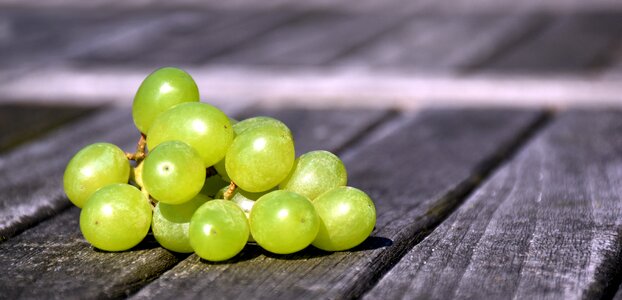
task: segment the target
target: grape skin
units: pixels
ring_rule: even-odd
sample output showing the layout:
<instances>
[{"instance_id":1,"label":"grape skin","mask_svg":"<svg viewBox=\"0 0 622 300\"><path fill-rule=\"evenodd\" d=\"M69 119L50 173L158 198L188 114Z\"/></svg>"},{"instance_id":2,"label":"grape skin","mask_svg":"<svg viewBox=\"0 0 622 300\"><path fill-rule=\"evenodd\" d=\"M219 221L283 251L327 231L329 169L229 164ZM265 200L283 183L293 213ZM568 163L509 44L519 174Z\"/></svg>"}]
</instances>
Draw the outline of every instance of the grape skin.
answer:
<instances>
[{"instance_id":1,"label":"grape skin","mask_svg":"<svg viewBox=\"0 0 622 300\"><path fill-rule=\"evenodd\" d=\"M355 247L364 241L371 234L376 222L376 212L375 207L371 199L361 190L351 187L337 187L321 195L313 201L313 205L320 219L320 229L312 245L320 249L327 251L342 251Z\"/></svg>"},{"instance_id":2,"label":"grape skin","mask_svg":"<svg viewBox=\"0 0 622 300\"><path fill-rule=\"evenodd\" d=\"M264 127L249 129L236 137L227 153L225 161L226 171L229 176L238 186L247 191L252 192L260 192L268 190L278 185L287 176L293 165L295 157L295 153L293 141L290 136L284 133L280 129L268 126Z\"/></svg>"},{"instance_id":3,"label":"grape skin","mask_svg":"<svg viewBox=\"0 0 622 300\"><path fill-rule=\"evenodd\" d=\"M249 234L249 225L246 217L240 208L234 202L223 200L213 200L202 205L191 218L189 232L190 244L197 255L202 258L211 261L221 261L229 259L238 254L245 247Z\"/></svg>"},{"instance_id":4,"label":"grape skin","mask_svg":"<svg viewBox=\"0 0 622 300\"><path fill-rule=\"evenodd\" d=\"M199 193L205 181L206 171L200 157L193 148L182 142L178 141L169 141L161 144L152 151L148 155L144 162L142 176L143 183L145 188L150 195L157 200L169 204L180 204L190 200Z\"/></svg>"},{"instance_id":5,"label":"grape skin","mask_svg":"<svg viewBox=\"0 0 622 300\"><path fill-rule=\"evenodd\" d=\"M287 178L278 185L280 189L296 192L307 197L312 201L321 194L338 186L345 186L347 183L347 173L343 162L335 155L327 151L312 151L302 155L295 161L294 165Z\"/></svg>"},{"instance_id":6,"label":"grape skin","mask_svg":"<svg viewBox=\"0 0 622 300\"><path fill-rule=\"evenodd\" d=\"M179 205L172 205L160 202L156 206L153 213L152 228L154 236L160 245L169 250L181 253L192 253L193 250L190 244L189 235L189 227L190 221L195 211L203 204L212 199L202 194L199 194L189 201Z\"/></svg>"},{"instance_id":7,"label":"grape skin","mask_svg":"<svg viewBox=\"0 0 622 300\"><path fill-rule=\"evenodd\" d=\"M155 119L162 113L177 104L188 102L198 102L200 98L198 88L195 82L190 75L181 69L169 67L165 67L157 70L146 77L140 86L134 98L132 109L133 120L140 132L147 133Z\"/></svg>"},{"instance_id":8,"label":"grape skin","mask_svg":"<svg viewBox=\"0 0 622 300\"><path fill-rule=\"evenodd\" d=\"M108 143L94 143L82 149L71 159L66 168L64 173L63 180L64 191L71 202L78 207L82 208L89 197L98 189L104 186L114 183L128 183L130 172L130 165L123 151L115 145Z\"/></svg>"},{"instance_id":9,"label":"grape skin","mask_svg":"<svg viewBox=\"0 0 622 300\"><path fill-rule=\"evenodd\" d=\"M203 160L205 167L211 166L223 159L234 138L234 133L228 117L221 111L217 108L206 103L193 102L180 104L175 106L158 116L151 126L147 136L147 144L150 149L157 147L161 143L168 141L176 140L184 142L194 148Z\"/></svg>"},{"instance_id":10,"label":"grape skin","mask_svg":"<svg viewBox=\"0 0 622 300\"><path fill-rule=\"evenodd\" d=\"M151 207L144 195L136 188L128 184L112 184L97 190L87 201L80 214L80 228L85 239L95 247L107 251L122 251L130 249L142 241L147 234L151 223L152 213Z\"/></svg>"},{"instance_id":11,"label":"grape skin","mask_svg":"<svg viewBox=\"0 0 622 300\"><path fill-rule=\"evenodd\" d=\"M261 247L271 252L278 254L287 254L299 251L307 247L315 238L318 232L320 224L318 216L310 200L303 196L289 191L277 190L263 196L256 201L250 213L250 226L252 236Z\"/></svg>"},{"instance_id":12,"label":"grape skin","mask_svg":"<svg viewBox=\"0 0 622 300\"><path fill-rule=\"evenodd\" d=\"M269 117L261 116L256 117L252 117L236 123L233 126L236 135L243 134L246 130L255 128L259 128L272 127L279 130L283 133L288 135L292 140L293 138L291 131L284 123L276 119Z\"/></svg>"}]
</instances>

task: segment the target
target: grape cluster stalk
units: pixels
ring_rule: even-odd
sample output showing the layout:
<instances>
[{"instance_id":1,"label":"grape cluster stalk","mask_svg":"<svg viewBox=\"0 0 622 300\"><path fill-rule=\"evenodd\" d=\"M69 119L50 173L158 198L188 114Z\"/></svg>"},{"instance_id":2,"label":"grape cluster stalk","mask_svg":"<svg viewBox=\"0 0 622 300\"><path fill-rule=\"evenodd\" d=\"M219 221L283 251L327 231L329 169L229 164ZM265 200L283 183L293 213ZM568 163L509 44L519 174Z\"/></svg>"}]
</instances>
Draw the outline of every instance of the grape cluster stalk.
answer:
<instances>
[{"instance_id":1,"label":"grape cluster stalk","mask_svg":"<svg viewBox=\"0 0 622 300\"><path fill-rule=\"evenodd\" d=\"M80 209L80 229L85 239L96 248L108 251L126 251L137 245L151 232L162 247L178 253L194 253L208 261L224 261L236 256L249 243L255 243L271 253L290 254L312 246L325 251L343 251L357 246L369 237L375 225L376 213L374 203L365 192L347 185L347 170L339 157L327 151L312 151L296 157L292 133L286 125L277 119L260 116L238 121L230 118L215 106L201 102L197 85L189 74L178 68L164 67L147 76L138 89L132 105L132 116L140 135L135 153L126 153L115 145L103 142L89 145L80 150L68 163L63 178L64 190L69 200Z\"/></svg>"}]
</instances>

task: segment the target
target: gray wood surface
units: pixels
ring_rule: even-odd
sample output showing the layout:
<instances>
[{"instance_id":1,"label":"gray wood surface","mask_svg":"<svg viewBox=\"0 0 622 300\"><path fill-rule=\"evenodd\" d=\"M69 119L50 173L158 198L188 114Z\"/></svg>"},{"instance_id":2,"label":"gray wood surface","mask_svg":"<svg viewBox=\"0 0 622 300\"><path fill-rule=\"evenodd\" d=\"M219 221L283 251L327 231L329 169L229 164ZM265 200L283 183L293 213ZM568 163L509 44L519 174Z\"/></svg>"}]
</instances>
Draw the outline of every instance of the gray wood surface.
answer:
<instances>
[{"instance_id":1,"label":"gray wood surface","mask_svg":"<svg viewBox=\"0 0 622 300\"><path fill-rule=\"evenodd\" d=\"M542 73L583 71L600 67L606 58L610 55L610 51L622 34L622 25L618 14L601 12L572 15L559 16L548 26L544 27L541 31L533 34L511 48L490 60L486 63L482 63L483 70L490 71L506 71L528 73Z\"/></svg>"},{"instance_id":2,"label":"gray wood surface","mask_svg":"<svg viewBox=\"0 0 622 300\"><path fill-rule=\"evenodd\" d=\"M433 71L459 70L477 65L502 51L517 40L528 34L536 27L541 25L543 18L538 15L516 15L502 16L493 14L471 15L434 15L418 14L411 17L408 23L384 35L376 41L357 50L339 62L345 65L372 68L382 68L408 70Z\"/></svg>"},{"instance_id":3,"label":"gray wood surface","mask_svg":"<svg viewBox=\"0 0 622 300\"><path fill-rule=\"evenodd\" d=\"M60 128L33 142L24 144L0 156L0 241L4 240L48 217L57 213L70 205L64 194L62 182L63 174L66 165L72 156L80 149L87 145L99 141L115 143L127 151L131 151L139 135L133 125L129 110L110 109Z\"/></svg>"},{"instance_id":4,"label":"gray wood surface","mask_svg":"<svg viewBox=\"0 0 622 300\"><path fill-rule=\"evenodd\" d=\"M78 226L79 209L72 207L17 236L0 243L0 264L8 266L8 271L0 273L0 290L7 290L0 298L29 298L52 297L60 299L73 298L115 298L130 294L174 265L186 255L174 255L162 248L150 237L134 249L120 253L110 253L94 250L82 237ZM11 162L13 167L21 163L30 162L30 166L43 165L46 169L37 172L21 173L10 181L0 183L0 192L13 194L0 196L4 206L0 211L6 219L14 215L21 218L5 223L4 232L14 233L25 228L38 220L70 206L62 191L62 171L77 144L67 147L73 140L88 144L93 139L113 142L130 147L134 144L136 131L129 116L129 109L105 111L88 120L74 124L53 134L48 138L16 149L1 160L0 167L11 167L1 164ZM274 113L287 119L293 116L301 122L289 124L295 136L304 136L304 132L319 126L328 126L336 137L332 139L326 139L322 136L309 135L310 145L326 146L329 151L333 147L337 148L356 139L372 125L385 120L386 112L356 111L349 112L337 111L318 114L312 111L300 112L291 110Z\"/></svg>"},{"instance_id":5,"label":"gray wood surface","mask_svg":"<svg viewBox=\"0 0 622 300\"><path fill-rule=\"evenodd\" d=\"M478 179L497 163L501 157L541 120L542 114L536 112L499 110L495 111L453 110L425 111L404 126L396 129L370 145L352 150L345 159L349 172L349 184L367 191L375 201L378 214L376 229L368 240L358 247L348 251L332 253L321 252L310 247L300 253L282 256L268 253L249 244L240 255L225 263L211 263L200 260L196 255L192 255L139 292L134 299L252 298L257 299L333 298L350 298L360 296L409 249L423 237L461 202L461 195L473 188Z\"/></svg>"},{"instance_id":6,"label":"gray wood surface","mask_svg":"<svg viewBox=\"0 0 622 300\"><path fill-rule=\"evenodd\" d=\"M319 65L331 63L350 52L369 43L387 31L399 26L405 17L386 15L348 15L329 12L312 12L299 19L275 30L269 34L217 58L211 61L217 63L265 65Z\"/></svg>"},{"instance_id":7,"label":"gray wood surface","mask_svg":"<svg viewBox=\"0 0 622 300\"><path fill-rule=\"evenodd\" d=\"M299 13L288 11L272 13L259 13L255 11L240 11L181 10L164 13L160 12L154 12L137 25L144 26L159 20L164 21L159 28L141 33L131 41L117 42L112 42L79 57L79 61L86 63L104 63L123 64L127 63L154 66L159 66L168 64L181 65L201 64L211 57L225 54L246 44L279 26L299 17ZM132 21L134 13L126 18Z\"/></svg>"},{"instance_id":8,"label":"gray wood surface","mask_svg":"<svg viewBox=\"0 0 622 300\"><path fill-rule=\"evenodd\" d=\"M172 266L185 256L175 255L159 246L155 239L151 236L130 251L115 253L94 250L84 239L79 230L79 219L80 209L73 207L12 239L0 244L0 262L3 266L3 271L0 277L0 299L85 299L118 298L128 294L156 277Z\"/></svg>"},{"instance_id":9,"label":"gray wood surface","mask_svg":"<svg viewBox=\"0 0 622 300\"><path fill-rule=\"evenodd\" d=\"M622 145L622 111L570 111L562 114L548 127L500 169L467 199L463 205L424 240L407 253L367 296L368 299L394 299L398 298L445 299L599 299L617 288L622 262L622 241L620 234L622 227L622 160L620 156Z\"/></svg>"}]
</instances>

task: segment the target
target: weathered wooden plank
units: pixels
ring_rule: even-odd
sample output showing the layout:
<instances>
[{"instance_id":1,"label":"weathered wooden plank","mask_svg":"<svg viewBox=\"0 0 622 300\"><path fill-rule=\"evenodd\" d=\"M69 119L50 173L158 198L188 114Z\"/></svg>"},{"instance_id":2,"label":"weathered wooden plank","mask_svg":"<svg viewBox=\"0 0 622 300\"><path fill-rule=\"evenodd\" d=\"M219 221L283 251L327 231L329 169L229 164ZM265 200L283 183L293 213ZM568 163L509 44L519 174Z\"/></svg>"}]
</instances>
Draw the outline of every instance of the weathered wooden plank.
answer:
<instances>
[{"instance_id":1,"label":"weathered wooden plank","mask_svg":"<svg viewBox=\"0 0 622 300\"><path fill-rule=\"evenodd\" d=\"M613 44L622 33L622 24L619 20L619 15L612 13L592 13L588 14L578 14L559 17L549 26L531 38L518 44L503 55L498 56L481 65L482 69L488 71L540 72L560 72L579 71L596 67L608 52Z\"/></svg>"},{"instance_id":2,"label":"weathered wooden plank","mask_svg":"<svg viewBox=\"0 0 622 300\"><path fill-rule=\"evenodd\" d=\"M143 20L143 23L152 22L158 19L168 19L160 29L143 33L137 41L110 43L79 57L79 60L85 63L125 63L154 65L173 64L191 65L204 62L206 58L226 52L296 17L297 13L287 11L271 14L254 12L246 10L224 11L196 10L181 10L168 12L153 12L148 19ZM126 27L130 28L135 25L127 23ZM128 18L132 18L131 14Z\"/></svg>"},{"instance_id":3,"label":"weathered wooden plank","mask_svg":"<svg viewBox=\"0 0 622 300\"><path fill-rule=\"evenodd\" d=\"M407 253L367 296L368 299L423 298L439 299L462 298L476 299L503 298L530 299L599 299L611 287L616 288L619 283L613 281L620 276L622 245L622 190L619 185L622 180L620 152L622 148L622 111L604 111L572 111L561 114L556 121L509 162L502 167L451 216L424 240Z\"/></svg>"},{"instance_id":4,"label":"weathered wooden plank","mask_svg":"<svg viewBox=\"0 0 622 300\"><path fill-rule=\"evenodd\" d=\"M220 12L216 15L221 21L215 25L202 23L184 34L177 32L170 32L153 47L154 50L143 51L136 57L135 62L167 64L201 64L214 57L226 54L239 48L243 48L254 40L300 17L302 13L284 10L268 13L262 13L242 10L231 12Z\"/></svg>"},{"instance_id":5,"label":"weathered wooden plank","mask_svg":"<svg viewBox=\"0 0 622 300\"><path fill-rule=\"evenodd\" d=\"M0 105L0 152L4 151L19 144L42 134L60 125L78 117L91 114L94 109L87 107L69 107L33 105L27 106L5 104L7 105Z\"/></svg>"},{"instance_id":6,"label":"weathered wooden plank","mask_svg":"<svg viewBox=\"0 0 622 300\"><path fill-rule=\"evenodd\" d=\"M461 202L461 196L472 188L479 177L483 175L514 145L541 120L542 114L533 111L487 110L436 110L421 112L416 118L363 148L354 148L343 156L350 175L349 183L368 192L375 201L378 215L376 229L370 238L360 246L350 251L331 253L322 252L310 247L298 254L281 256L268 253L250 244L239 256L225 263L211 263L203 261L194 255L185 260L140 291L134 298L138 299L243 298L266 299L327 298L355 298L361 295L396 261Z\"/></svg>"},{"instance_id":7,"label":"weathered wooden plank","mask_svg":"<svg viewBox=\"0 0 622 300\"><path fill-rule=\"evenodd\" d=\"M25 298L54 297L59 299L74 298L115 298L132 293L147 282L152 280L178 262L184 255L176 256L159 247L151 237L132 250L120 253L108 253L94 250L81 236L78 224L79 210L73 207L58 215L0 244L0 264L9 266L9 271L0 274L0 289L7 298ZM62 170L68 158L63 159L52 156L54 166L57 159L61 162L60 167L49 167L57 171L44 171L33 176L22 175L12 183L18 187L0 186L0 192L12 189L24 193L22 202L28 202L22 206L61 202L63 206L70 205L62 193L62 188L59 183L62 176ZM374 125L384 113L372 113L363 111L350 113L318 114L308 111L309 116L301 117L306 127L290 124L295 136L303 136L300 131L306 131L320 124L332 124L334 134L341 137L341 143L334 142L338 147L358 137L360 133L368 128L360 118ZM55 136L55 141L60 144L69 144L64 138L70 134L76 139L83 139L82 135L90 135L125 144L131 145L134 139L132 126L128 114L119 115L118 111L111 111L94 118L92 126L82 123L74 131L64 130ZM39 194L29 193L18 185L22 182L31 182L27 187L39 189ZM41 164L42 154L30 149L32 153L31 159ZM358 131L351 130L350 125L340 127L343 123L343 118L358 121L346 123L359 128ZM38 188L38 180L47 180L47 189ZM67 152L70 156L74 151L55 149L55 152ZM51 148L44 144L36 147L45 150ZM275 115L287 116L288 112L279 112ZM117 124L118 129L112 128L111 124ZM46 179L39 179L43 174ZM11 205L17 204L12 200Z\"/></svg>"},{"instance_id":8,"label":"weathered wooden plank","mask_svg":"<svg viewBox=\"0 0 622 300\"><path fill-rule=\"evenodd\" d=\"M18 67L24 64L30 64L54 57L58 58L67 47L77 40L83 39L106 20L114 19L114 12L107 10L87 11L87 14L82 10L61 10L57 9L41 10L3 9L0 13L1 26L0 35L0 65L6 67Z\"/></svg>"},{"instance_id":9,"label":"weathered wooden plank","mask_svg":"<svg viewBox=\"0 0 622 300\"><path fill-rule=\"evenodd\" d=\"M478 63L489 58L508 45L531 31L542 23L542 17L538 15L516 15L504 16L492 14L486 15L469 14L465 15L418 15L412 17L408 23L401 27L388 33L373 43L356 51L340 62L345 65L363 68L378 68L437 71L462 69Z\"/></svg>"},{"instance_id":10,"label":"weathered wooden plank","mask_svg":"<svg viewBox=\"0 0 622 300\"><path fill-rule=\"evenodd\" d=\"M54 218L48 220L12 239L0 244L0 262L4 266L0 279L1 299L31 299L35 298L58 299L75 299L118 298L128 294L156 277L179 261L184 255L177 256L159 246L153 237L149 236L146 240L130 251L115 253L94 250L84 239L79 230L79 218L80 210L76 207L72 207Z\"/></svg>"},{"instance_id":11,"label":"weathered wooden plank","mask_svg":"<svg viewBox=\"0 0 622 300\"><path fill-rule=\"evenodd\" d=\"M346 15L324 12L313 12L254 41L238 49L217 58L211 61L218 63L273 65L318 65L330 63L356 48L365 44L381 35L386 31L400 24L403 18L390 15Z\"/></svg>"},{"instance_id":12,"label":"weathered wooden plank","mask_svg":"<svg viewBox=\"0 0 622 300\"><path fill-rule=\"evenodd\" d=\"M59 212L67 207L69 203L65 197L62 185L62 176L66 165L70 158L80 149L88 144L100 141L111 142L129 151L137 139L138 134L132 123L129 110L110 109L61 128L31 143L24 144L0 156L0 242L20 232L42 220Z\"/></svg>"}]
</instances>

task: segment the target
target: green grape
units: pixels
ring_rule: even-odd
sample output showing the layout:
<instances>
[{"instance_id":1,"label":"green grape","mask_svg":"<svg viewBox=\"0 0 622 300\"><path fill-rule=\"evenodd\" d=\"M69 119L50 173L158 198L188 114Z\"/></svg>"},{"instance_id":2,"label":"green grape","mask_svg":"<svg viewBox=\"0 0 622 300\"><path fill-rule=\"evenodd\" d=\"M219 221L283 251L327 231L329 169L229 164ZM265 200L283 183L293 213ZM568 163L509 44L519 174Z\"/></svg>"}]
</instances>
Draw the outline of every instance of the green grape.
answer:
<instances>
[{"instance_id":1,"label":"green grape","mask_svg":"<svg viewBox=\"0 0 622 300\"><path fill-rule=\"evenodd\" d=\"M201 258L212 261L222 261L233 257L239 253L244 247L247 241L249 234L249 225L246 217L240 208L234 202L223 200L214 200L206 203L199 207L192 217L190 223L189 233L190 243L196 254Z\"/></svg>"},{"instance_id":2,"label":"green grape","mask_svg":"<svg viewBox=\"0 0 622 300\"><path fill-rule=\"evenodd\" d=\"M149 194L157 200L169 204L180 204L190 200L199 193L205 181L206 174L206 170L200 157L193 148L182 142L178 141L169 141L159 145L159 146L152 150L144 161L142 177L144 186Z\"/></svg>"},{"instance_id":3,"label":"green grape","mask_svg":"<svg viewBox=\"0 0 622 300\"><path fill-rule=\"evenodd\" d=\"M152 228L154 236L161 246L169 250L181 253L189 253L193 252L189 239L189 227L190 221L195 211L203 204L212 199L202 194L199 194L189 201L179 205L172 205L160 202L156 206L153 213Z\"/></svg>"},{"instance_id":4,"label":"green grape","mask_svg":"<svg viewBox=\"0 0 622 300\"><path fill-rule=\"evenodd\" d=\"M147 198L136 188L128 184L117 183L105 186L91 195L80 213L80 228L85 239L95 247L107 251L122 251L132 248L142 241L149 231L152 215L152 210Z\"/></svg>"},{"instance_id":5,"label":"green grape","mask_svg":"<svg viewBox=\"0 0 622 300\"><path fill-rule=\"evenodd\" d=\"M226 168L225 163L226 157L224 158L214 165L214 167L219 175L221 176L222 180L230 182L231 180L229 176L226 171Z\"/></svg>"},{"instance_id":6,"label":"green grape","mask_svg":"<svg viewBox=\"0 0 622 300\"><path fill-rule=\"evenodd\" d=\"M64 191L71 202L78 207L83 207L90 195L98 189L104 186L114 183L128 183L130 172L130 164L123 151L115 145L107 143L96 143L88 146L80 150L69 162L65 170L63 179Z\"/></svg>"},{"instance_id":7,"label":"green grape","mask_svg":"<svg viewBox=\"0 0 622 300\"><path fill-rule=\"evenodd\" d=\"M287 254L299 251L307 247L315 238L319 229L319 218L311 202L306 197L290 191L277 190L263 196L255 202L250 214L250 220L251 234L259 245L268 251L279 254Z\"/></svg>"},{"instance_id":8,"label":"green grape","mask_svg":"<svg viewBox=\"0 0 622 300\"><path fill-rule=\"evenodd\" d=\"M193 147L199 154L203 160L204 165L207 167L214 165L224 157L228 148L231 144L234 138L234 133L229 120L227 116L217 108L206 103L193 102L187 103L179 104L158 116L153 123L147 135L147 145L151 149L164 142L174 140L182 141Z\"/></svg>"},{"instance_id":9,"label":"green grape","mask_svg":"<svg viewBox=\"0 0 622 300\"><path fill-rule=\"evenodd\" d=\"M140 161L136 166L131 168L130 171L130 178L134 183L140 187L143 187L142 176L143 161Z\"/></svg>"},{"instance_id":10,"label":"green grape","mask_svg":"<svg viewBox=\"0 0 622 300\"><path fill-rule=\"evenodd\" d=\"M273 127L287 134L291 138L293 139L292 134L289 128L282 122L276 119L269 117L261 116L257 116L259 117L254 117L246 119L242 121L233 124L233 129L236 135L239 135L246 131L246 130L256 128Z\"/></svg>"},{"instance_id":11,"label":"green grape","mask_svg":"<svg viewBox=\"0 0 622 300\"><path fill-rule=\"evenodd\" d=\"M252 192L258 192L265 191L278 185L288 174L292 167L295 157L294 143L291 137L277 128L269 126L257 128L249 129L237 136L229 149L227 153L225 162L227 174L238 186L247 191Z\"/></svg>"},{"instance_id":12,"label":"green grape","mask_svg":"<svg viewBox=\"0 0 622 300\"><path fill-rule=\"evenodd\" d=\"M370 197L360 190L350 187L337 187L316 198L313 203L321 221L319 233L313 242L313 246L326 251L340 251L352 248L363 242L371 234L376 222L376 213L374 205Z\"/></svg>"},{"instance_id":13,"label":"green grape","mask_svg":"<svg viewBox=\"0 0 622 300\"><path fill-rule=\"evenodd\" d=\"M199 93L197 85L189 74L178 68L167 67L159 69L147 76L140 86L134 98L132 109L132 113L135 125L143 133L147 133L157 116L177 104L187 102L199 102Z\"/></svg>"},{"instance_id":14,"label":"green grape","mask_svg":"<svg viewBox=\"0 0 622 300\"><path fill-rule=\"evenodd\" d=\"M345 186L347 183L347 175L345 167L342 161L335 155L327 151L313 151L302 155L295 161L294 166L285 180L279 184L280 189L293 191L305 196L312 200L321 194L338 186Z\"/></svg>"},{"instance_id":15,"label":"green grape","mask_svg":"<svg viewBox=\"0 0 622 300\"><path fill-rule=\"evenodd\" d=\"M228 187L230 183L222 180L222 178L218 175L214 175L205 179L205 182L200 192L201 193L210 197L214 198L217 193L218 193L220 189Z\"/></svg>"}]
</instances>

